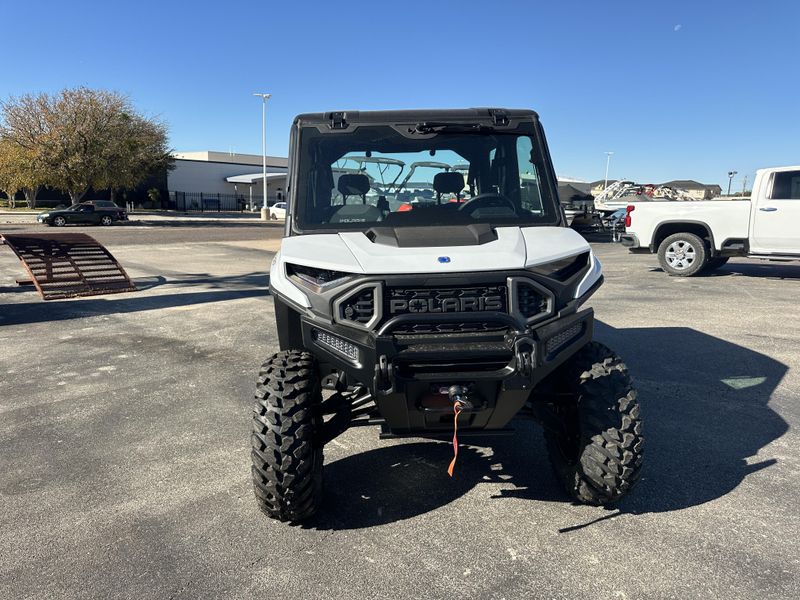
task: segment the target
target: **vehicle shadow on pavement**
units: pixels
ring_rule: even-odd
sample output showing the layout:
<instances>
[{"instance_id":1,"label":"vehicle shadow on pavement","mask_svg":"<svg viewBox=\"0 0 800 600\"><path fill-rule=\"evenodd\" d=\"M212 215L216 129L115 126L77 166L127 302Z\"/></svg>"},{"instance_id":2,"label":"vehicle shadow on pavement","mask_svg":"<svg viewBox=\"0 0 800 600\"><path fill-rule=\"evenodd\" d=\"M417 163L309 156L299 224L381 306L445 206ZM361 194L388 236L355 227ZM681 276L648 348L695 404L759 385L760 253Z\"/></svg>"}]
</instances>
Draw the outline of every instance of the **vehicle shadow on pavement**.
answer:
<instances>
[{"instance_id":1,"label":"vehicle shadow on pavement","mask_svg":"<svg viewBox=\"0 0 800 600\"><path fill-rule=\"evenodd\" d=\"M43 301L31 287L20 288L31 293L32 302L13 302L0 305L0 326L60 321L98 316L139 312L241 299L268 295L268 277L263 273L252 273L243 275L217 277L206 274L189 274L166 277L158 276L132 279L139 291L120 295L93 296L73 299ZM172 286L178 289L202 288L202 291L182 291L178 293L145 293L150 289Z\"/></svg>"},{"instance_id":2,"label":"vehicle shadow on pavement","mask_svg":"<svg viewBox=\"0 0 800 600\"><path fill-rule=\"evenodd\" d=\"M618 505L623 513L645 513L678 510L702 504L720 498L734 489L750 474L776 464L777 459L756 457L760 450L787 432L789 427L786 421L769 406L770 397L788 370L786 365L766 355L690 328L668 327L615 329L597 322L596 337L613 348L625 359L639 392L644 424L645 446L645 465L642 479L633 493Z\"/></svg>"},{"instance_id":3,"label":"vehicle shadow on pavement","mask_svg":"<svg viewBox=\"0 0 800 600\"><path fill-rule=\"evenodd\" d=\"M432 440L415 440L405 443L382 446L364 453L356 453L325 465L325 500L319 513L307 526L327 530L356 529L400 521L434 510L446 510L447 505L481 484L498 484L510 486L509 495L547 501L567 500L551 473L538 427L531 423L519 423L514 435L499 437L462 438L453 479L448 476L447 468L453 456L452 443ZM506 489L499 492L486 491L489 498L506 498Z\"/></svg>"},{"instance_id":4,"label":"vehicle shadow on pavement","mask_svg":"<svg viewBox=\"0 0 800 600\"><path fill-rule=\"evenodd\" d=\"M800 264L771 263L767 262L762 264L748 263L740 263L735 262L729 262L723 266L711 272L705 272L695 276L701 278L712 278L736 276L740 276L780 280L791 279L796 279L800 280ZM663 273L664 271L659 267L654 267L649 271Z\"/></svg>"},{"instance_id":5,"label":"vehicle shadow on pavement","mask_svg":"<svg viewBox=\"0 0 800 600\"><path fill-rule=\"evenodd\" d=\"M622 514L639 514L679 510L713 501L731 492L750 474L777 464L776 458L755 458L761 449L786 433L789 424L768 406L771 395L787 371L787 366L765 355L689 328L637 328L615 329L597 321L595 338L616 350L625 359L639 392L644 422L645 464L642 479L632 494L621 501L613 514L599 507L597 517L560 531L564 533ZM568 498L551 472L539 427L529 422L518 422L514 436L462 438L455 478L450 479L445 471L453 453L451 444L426 441L389 445L343 458L326 465L326 503L310 526L325 529L357 529L403 520L443 507L485 482L503 484L486 493L492 501L508 498L569 503Z\"/></svg>"},{"instance_id":6,"label":"vehicle shadow on pavement","mask_svg":"<svg viewBox=\"0 0 800 600\"><path fill-rule=\"evenodd\" d=\"M268 288L269 276L261 271L244 274L223 276L217 276L206 273L188 273L172 274L167 277L162 275L131 278L138 291L143 291L163 286L184 287L200 286L207 289L234 289L244 287L253 287L263 289Z\"/></svg>"},{"instance_id":7,"label":"vehicle shadow on pavement","mask_svg":"<svg viewBox=\"0 0 800 600\"><path fill-rule=\"evenodd\" d=\"M240 221L228 220L214 220L212 215L208 220L194 219L182 219L178 216L171 220L167 219L151 220L146 219L131 221L122 225L114 225L117 227L147 227L170 228L249 228L258 227L284 229L284 221L262 221L259 219L244 219Z\"/></svg>"}]
</instances>

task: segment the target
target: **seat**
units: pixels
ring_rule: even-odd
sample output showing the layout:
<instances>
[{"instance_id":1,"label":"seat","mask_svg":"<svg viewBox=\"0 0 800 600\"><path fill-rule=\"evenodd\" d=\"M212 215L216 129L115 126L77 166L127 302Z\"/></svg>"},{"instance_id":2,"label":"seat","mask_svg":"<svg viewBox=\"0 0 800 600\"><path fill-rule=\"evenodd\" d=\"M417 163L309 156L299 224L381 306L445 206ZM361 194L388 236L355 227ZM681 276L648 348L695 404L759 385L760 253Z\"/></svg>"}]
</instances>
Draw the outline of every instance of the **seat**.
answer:
<instances>
[{"instance_id":1,"label":"seat","mask_svg":"<svg viewBox=\"0 0 800 600\"><path fill-rule=\"evenodd\" d=\"M366 205L366 195L370 189L370 184L369 179L366 175L349 173L340 175L337 185L337 189L343 197L343 204L346 204L347 196L358 195L362 196L362 203Z\"/></svg>"},{"instance_id":2,"label":"seat","mask_svg":"<svg viewBox=\"0 0 800 600\"><path fill-rule=\"evenodd\" d=\"M460 203L460 195L464 188L464 176L458 172L452 171L438 173L434 176L433 183L433 187L436 193L437 203L441 203L441 198L442 194L455 194L457 199Z\"/></svg>"},{"instance_id":3,"label":"seat","mask_svg":"<svg viewBox=\"0 0 800 600\"><path fill-rule=\"evenodd\" d=\"M368 176L361 174L344 174L339 177L337 188L343 199L343 205L336 208L328 221L333 224L377 222L382 220L384 215L380 208L366 203L366 195L370 189L370 182ZM362 204L347 205L347 196L360 195L362 199Z\"/></svg>"}]
</instances>

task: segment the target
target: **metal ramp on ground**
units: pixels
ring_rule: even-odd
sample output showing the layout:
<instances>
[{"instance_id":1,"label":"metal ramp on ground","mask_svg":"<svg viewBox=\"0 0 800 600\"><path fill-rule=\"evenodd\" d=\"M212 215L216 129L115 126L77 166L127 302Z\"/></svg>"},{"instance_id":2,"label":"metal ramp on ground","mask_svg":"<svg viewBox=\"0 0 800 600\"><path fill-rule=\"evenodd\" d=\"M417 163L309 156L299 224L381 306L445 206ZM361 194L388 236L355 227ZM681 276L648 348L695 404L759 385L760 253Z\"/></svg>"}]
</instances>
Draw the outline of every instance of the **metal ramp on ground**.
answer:
<instances>
[{"instance_id":1,"label":"metal ramp on ground","mask_svg":"<svg viewBox=\"0 0 800 600\"><path fill-rule=\"evenodd\" d=\"M34 285L44 300L48 300L136 291L136 288L123 268L109 251L92 237L81 233L22 233L18 234L0 234L0 240L15 253L30 276L29 280L17 280L18 285Z\"/></svg>"}]
</instances>

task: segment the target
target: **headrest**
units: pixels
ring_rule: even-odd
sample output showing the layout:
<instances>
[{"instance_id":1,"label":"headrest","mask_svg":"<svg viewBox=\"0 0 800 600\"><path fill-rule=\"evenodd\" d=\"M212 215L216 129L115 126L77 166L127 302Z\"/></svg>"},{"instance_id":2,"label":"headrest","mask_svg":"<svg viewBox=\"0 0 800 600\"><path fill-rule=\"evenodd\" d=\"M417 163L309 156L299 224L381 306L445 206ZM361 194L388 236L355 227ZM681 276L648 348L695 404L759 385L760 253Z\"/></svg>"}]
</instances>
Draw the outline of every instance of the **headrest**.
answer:
<instances>
[{"instance_id":1,"label":"headrest","mask_svg":"<svg viewBox=\"0 0 800 600\"><path fill-rule=\"evenodd\" d=\"M457 194L461 192L464 188L464 179L462 174L458 172L440 172L435 175L433 181L433 186L435 191L440 194L452 193Z\"/></svg>"},{"instance_id":2,"label":"headrest","mask_svg":"<svg viewBox=\"0 0 800 600\"><path fill-rule=\"evenodd\" d=\"M370 182L368 176L361 174L341 174L338 180L337 189L343 196L360 195L362 196L368 193L370 189Z\"/></svg>"}]
</instances>

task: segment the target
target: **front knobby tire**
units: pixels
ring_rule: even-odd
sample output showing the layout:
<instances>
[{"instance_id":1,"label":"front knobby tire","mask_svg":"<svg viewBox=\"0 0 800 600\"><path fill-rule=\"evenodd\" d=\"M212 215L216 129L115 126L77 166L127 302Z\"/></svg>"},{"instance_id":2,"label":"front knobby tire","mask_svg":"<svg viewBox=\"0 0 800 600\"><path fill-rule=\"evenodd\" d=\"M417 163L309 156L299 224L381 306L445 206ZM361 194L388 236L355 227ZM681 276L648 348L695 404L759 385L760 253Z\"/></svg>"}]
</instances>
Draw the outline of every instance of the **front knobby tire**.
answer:
<instances>
[{"instance_id":1,"label":"front knobby tire","mask_svg":"<svg viewBox=\"0 0 800 600\"><path fill-rule=\"evenodd\" d=\"M310 518L317 510L322 496L323 447L317 436L322 420L319 408L321 401L321 391L316 361L310 353L298 351L284 351L274 355L262 365L258 376L253 417L252 450L252 472L255 495L260 509L270 517L283 521L297 522Z\"/></svg>"},{"instance_id":2,"label":"front knobby tire","mask_svg":"<svg viewBox=\"0 0 800 600\"><path fill-rule=\"evenodd\" d=\"M631 490L641 475L643 442L639 403L626 367L619 357L602 344L591 342L577 353L560 371L559 376L568 392L566 399L555 405L554 410L564 426L562 431L546 430L545 437L551 462L557 476L575 501L592 505L609 505L615 503Z\"/></svg>"}]
</instances>

